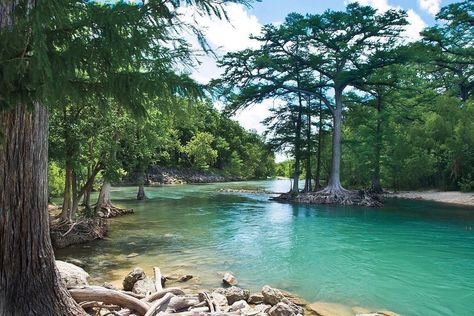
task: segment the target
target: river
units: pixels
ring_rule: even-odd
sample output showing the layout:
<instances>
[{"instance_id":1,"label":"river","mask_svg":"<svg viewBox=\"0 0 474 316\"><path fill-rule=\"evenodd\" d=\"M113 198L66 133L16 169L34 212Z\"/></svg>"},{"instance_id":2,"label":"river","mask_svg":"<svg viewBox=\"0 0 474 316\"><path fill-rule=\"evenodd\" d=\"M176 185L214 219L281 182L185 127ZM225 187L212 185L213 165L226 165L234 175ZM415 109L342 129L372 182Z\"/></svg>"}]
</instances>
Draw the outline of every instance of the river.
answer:
<instances>
[{"instance_id":1,"label":"river","mask_svg":"<svg viewBox=\"0 0 474 316\"><path fill-rule=\"evenodd\" d=\"M289 190L289 180L276 180L198 185L167 186L147 188L148 202L135 201L136 187L114 188L112 196L117 205L135 209L135 214L110 220L108 237L104 240L71 247L57 252L58 259L76 258L83 262L94 283L109 282L118 284L132 267L140 266L150 273L153 266L159 266L164 274L193 273L195 285L210 288L220 287L222 271L232 271L242 287L257 291L266 284L296 293L311 302L318 301L332 302L350 306L363 306L375 309L388 309L404 315L437 316L474 316L474 210L425 201L395 200L388 201L385 207L378 209L297 205L285 204L269 201L270 194L238 193L219 192L223 188L264 189L275 193ZM136 257L126 258L130 253L140 254Z\"/></svg>"}]
</instances>

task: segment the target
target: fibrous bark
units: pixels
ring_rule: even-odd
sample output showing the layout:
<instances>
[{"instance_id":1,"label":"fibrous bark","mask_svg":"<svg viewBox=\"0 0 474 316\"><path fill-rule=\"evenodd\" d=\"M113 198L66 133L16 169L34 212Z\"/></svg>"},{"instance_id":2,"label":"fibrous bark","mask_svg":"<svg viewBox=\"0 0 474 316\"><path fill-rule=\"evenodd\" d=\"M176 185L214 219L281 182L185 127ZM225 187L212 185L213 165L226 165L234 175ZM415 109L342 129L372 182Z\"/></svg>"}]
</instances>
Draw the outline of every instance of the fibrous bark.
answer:
<instances>
[{"instance_id":1,"label":"fibrous bark","mask_svg":"<svg viewBox=\"0 0 474 316\"><path fill-rule=\"evenodd\" d=\"M71 298L60 278L55 266L54 255L49 234L49 222L47 198L48 124L48 115L43 107L36 103L31 110L23 104L10 111L0 113L0 121L3 137L0 149L0 315L18 316L31 315L84 315L84 311ZM0 6L0 12L4 13L5 1Z\"/></svg>"}]
</instances>

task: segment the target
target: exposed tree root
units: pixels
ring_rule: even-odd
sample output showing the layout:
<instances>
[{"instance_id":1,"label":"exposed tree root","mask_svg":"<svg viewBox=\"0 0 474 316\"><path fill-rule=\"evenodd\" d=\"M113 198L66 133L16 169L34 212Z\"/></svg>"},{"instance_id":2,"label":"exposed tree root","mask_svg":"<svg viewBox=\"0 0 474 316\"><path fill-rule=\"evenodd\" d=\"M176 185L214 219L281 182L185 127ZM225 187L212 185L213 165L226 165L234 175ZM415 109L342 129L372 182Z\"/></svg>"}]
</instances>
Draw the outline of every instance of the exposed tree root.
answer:
<instances>
[{"instance_id":1,"label":"exposed tree root","mask_svg":"<svg viewBox=\"0 0 474 316\"><path fill-rule=\"evenodd\" d=\"M105 236L107 229L105 220L99 218L95 219L87 219L83 218L76 222L65 221L59 218L52 221L50 225L50 233L53 245L56 248L63 248L73 244L79 244L91 241L97 239L101 239Z\"/></svg>"},{"instance_id":2,"label":"exposed tree root","mask_svg":"<svg viewBox=\"0 0 474 316\"><path fill-rule=\"evenodd\" d=\"M277 201L295 203L320 204L354 206L379 207L384 205L381 196L364 190L347 190L341 187L327 187L322 190L315 192L302 193L296 196L290 193L285 193L273 199Z\"/></svg>"},{"instance_id":3,"label":"exposed tree root","mask_svg":"<svg viewBox=\"0 0 474 316\"><path fill-rule=\"evenodd\" d=\"M124 209L117 207L110 203L104 203L97 212L98 216L102 218L112 218L134 213L134 209Z\"/></svg>"}]
</instances>

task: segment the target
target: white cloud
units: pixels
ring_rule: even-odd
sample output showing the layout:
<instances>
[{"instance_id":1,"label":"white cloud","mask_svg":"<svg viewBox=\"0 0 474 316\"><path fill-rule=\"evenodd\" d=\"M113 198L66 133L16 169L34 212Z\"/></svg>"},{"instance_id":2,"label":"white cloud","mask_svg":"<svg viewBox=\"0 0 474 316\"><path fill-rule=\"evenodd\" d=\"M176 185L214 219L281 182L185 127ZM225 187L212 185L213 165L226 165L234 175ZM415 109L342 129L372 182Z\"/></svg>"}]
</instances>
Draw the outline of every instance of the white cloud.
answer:
<instances>
[{"instance_id":1,"label":"white cloud","mask_svg":"<svg viewBox=\"0 0 474 316\"><path fill-rule=\"evenodd\" d=\"M425 10L434 16L440 11L441 1L442 0L418 0L419 5L421 9Z\"/></svg>"},{"instance_id":2,"label":"white cloud","mask_svg":"<svg viewBox=\"0 0 474 316\"><path fill-rule=\"evenodd\" d=\"M404 37L409 41L415 41L420 39L420 33L427 25L424 21L412 8L407 11L407 20L409 23L404 33ZM398 6L393 6L389 4L388 0L346 0L345 3L357 2L363 5L369 5L382 12L392 9L403 9ZM439 2L439 0L417 0L420 2Z\"/></svg>"}]
</instances>

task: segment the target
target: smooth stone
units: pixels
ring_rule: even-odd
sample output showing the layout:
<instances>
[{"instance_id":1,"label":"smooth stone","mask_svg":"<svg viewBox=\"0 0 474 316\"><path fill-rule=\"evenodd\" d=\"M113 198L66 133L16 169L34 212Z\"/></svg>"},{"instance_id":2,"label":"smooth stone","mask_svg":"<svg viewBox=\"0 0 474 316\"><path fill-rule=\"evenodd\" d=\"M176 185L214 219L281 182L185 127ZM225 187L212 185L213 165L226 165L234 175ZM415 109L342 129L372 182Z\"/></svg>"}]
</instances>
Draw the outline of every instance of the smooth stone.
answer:
<instances>
[{"instance_id":1,"label":"smooth stone","mask_svg":"<svg viewBox=\"0 0 474 316\"><path fill-rule=\"evenodd\" d=\"M222 280L224 284L232 286L234 286L238 284L238 282L234 275L233 275L229 272L225 272Z\"/></svg>"},{"instance_id":2,"label":"smooth stone","mask_svg":"<svg viewBox=\"0 0 474 316\"><path fill-rule=\"evenodd\" d=\"M156 288L153 280L149 278L145 277L144 279L141 279L135 282L133 286L132 292L138 294L149 295L147 294L152 293L156 292Z\"/></svg>"},{"instance_id":3,"label":"smooth stone","mask_svg":"<svg viewBox=\"0 0 474 316\"><path fill-rule=\"evenodd\" d=\"M131 258L139 256L139 254L137 253L133 253L129 254L125 257L127 258Z\"/></svg>"},{"instance_id":4,"label":"smooth stone","mask_svg":"<svg viewBox=\"0 0 474 316\"><path fill-rule=\"evenodd\" d=\"M85 286L89 285L88 280L90 277L88 273L83 269L71 263L66 262L57 260L56 265L59 272L62 280L65 284L67 288L79 286Z\"/></svg>"},{"instance_id":5,"label":"smooth stone","mask_svg":"<svg viewBox=\"0 0 474 316\"><path fill-rule=\"evenodd\" d=\"M251 308L245 300L239 300L241 301L234 302L231 306L229 310L229 311L233 312L240 311L247 311Z\"/></svg>"},{"instance_id":6,"label":"smooth stone","mask_svg":"<svg viewBox=\"0 0 474 316\"><path fill-rule=\"evenodd\" d=\"M128 291L132 291L133 288L135 283L139 280L144 279L146 276L143 269L139 267L136 267L130 272L128 274L124 279L122 284L123 286L123 290Z\"/></svg>"}]
</instances>

